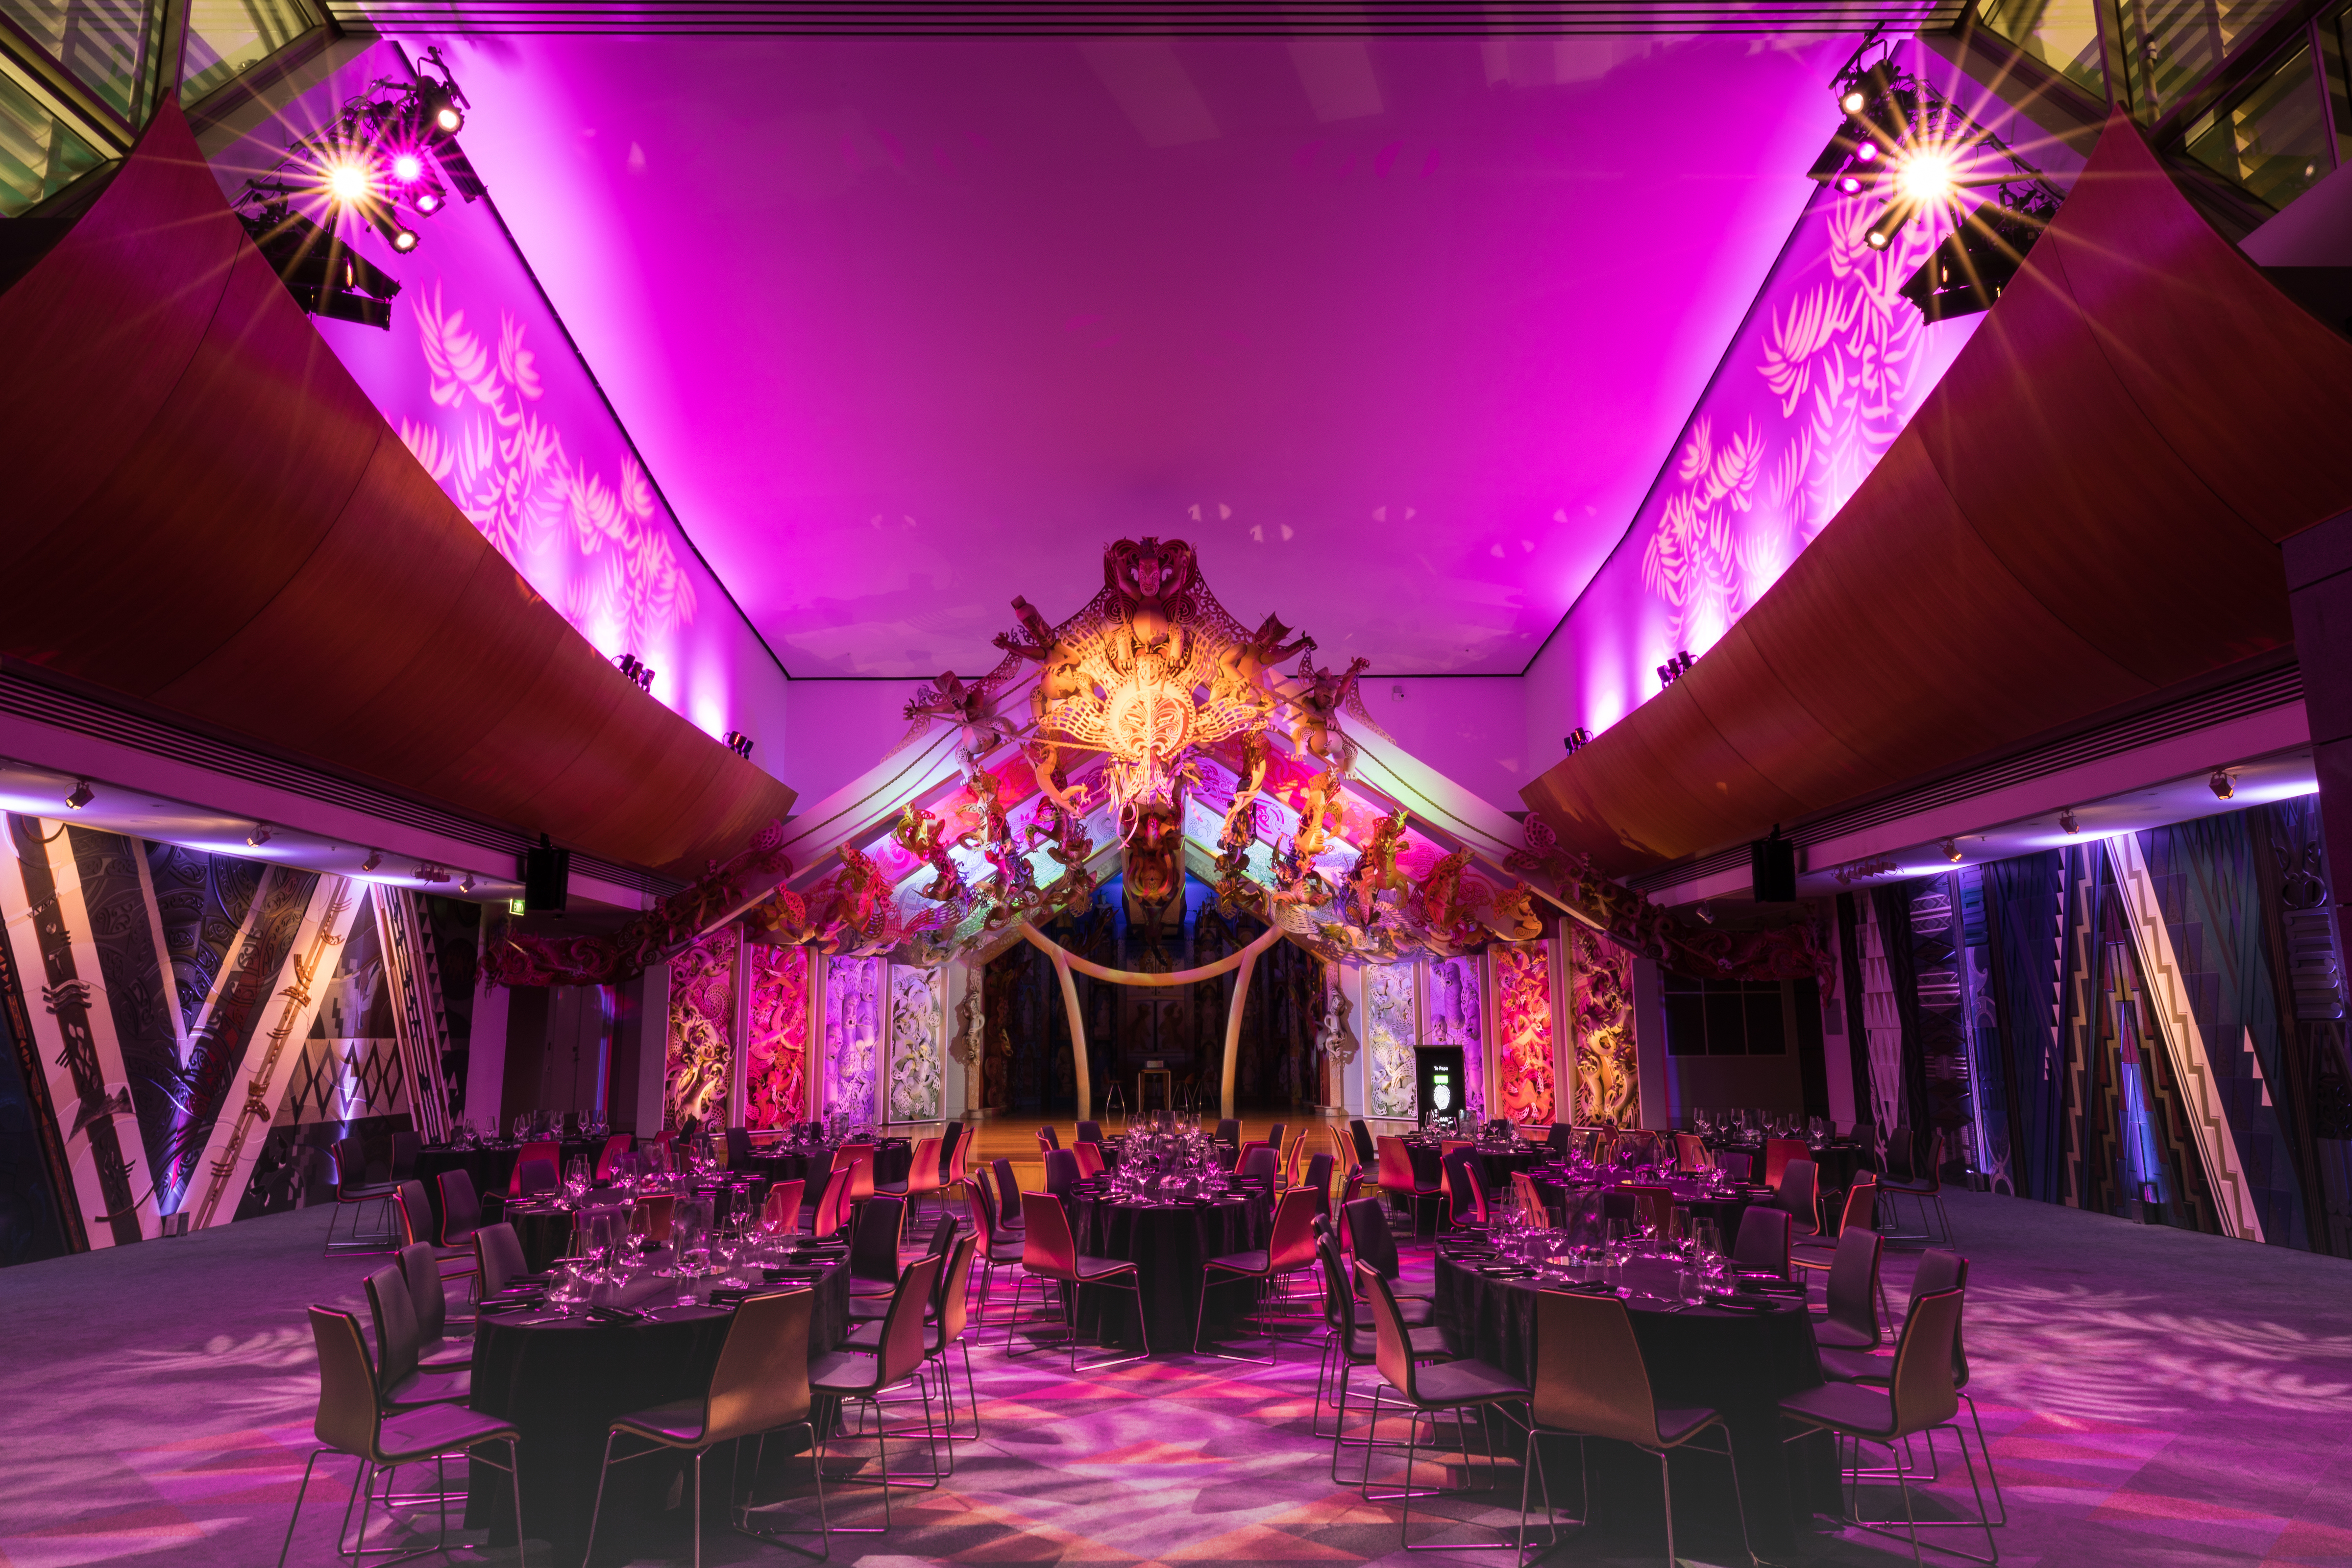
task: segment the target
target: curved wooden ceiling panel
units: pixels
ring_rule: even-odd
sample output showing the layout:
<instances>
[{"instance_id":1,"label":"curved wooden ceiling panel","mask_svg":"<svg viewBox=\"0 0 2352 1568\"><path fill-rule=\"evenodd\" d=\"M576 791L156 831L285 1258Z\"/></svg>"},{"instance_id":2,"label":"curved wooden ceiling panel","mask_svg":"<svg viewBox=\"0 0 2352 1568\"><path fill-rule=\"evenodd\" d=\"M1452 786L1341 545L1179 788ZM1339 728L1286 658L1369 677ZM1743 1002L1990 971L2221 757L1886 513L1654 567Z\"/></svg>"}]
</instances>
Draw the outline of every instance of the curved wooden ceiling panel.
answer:
<instances>
[{"instance_id":1,"label":"curved wooden ceiling panel","mask_svg":"<svg viewBox=\"0 0 2352 1568\"><path fill-rule=\"evenodd\" d=\"M416 463L292 301L226 206L176 106L164 108L108 191L47 257L0 298L0 337L51 374L0 382L12 516L0 535L0 648L22 658L620 862L689 877L792 807L792 792L635 688L516 575Z\"/></svg>"},{"instance_id":2,"label":"curved wooden ceiling panel","mask_svg":"<svg viewBox=\"0 0 2352 1568\"><path fill-rule=\"evenodd\" d=\"M1904 783L2292 640L2276 542L2352 507L2352 473L2336 456L2352 418L2352 347L2304 313L2192 210L2126 117L2116 115L2048 235L1913 421L1831 525L1684 679L1522 791L1565 843L1618 873L1736 845L1783 822ZM1702 771L1725 788L1683 788ZM1730 752L1746 771L1706 761Z\"/></svg>"}]
</instances>

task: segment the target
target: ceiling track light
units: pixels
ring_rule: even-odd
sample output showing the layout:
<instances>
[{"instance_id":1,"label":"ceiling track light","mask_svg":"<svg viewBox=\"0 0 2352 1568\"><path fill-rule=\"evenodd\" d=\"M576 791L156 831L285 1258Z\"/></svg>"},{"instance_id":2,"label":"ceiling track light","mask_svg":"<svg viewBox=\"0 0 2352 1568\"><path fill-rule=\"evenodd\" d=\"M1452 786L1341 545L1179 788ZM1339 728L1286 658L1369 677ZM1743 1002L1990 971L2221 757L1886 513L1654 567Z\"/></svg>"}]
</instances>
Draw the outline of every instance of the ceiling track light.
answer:
<instances>
[{"instance_id":1,"label":"ceiling track light","mask_svg":"<svg viewBox=\"0 0 2352 1568\"><path fill-rule=\"evenodd\" d=\"M2235 793L2234 782L2226 769L2215 768L2209 780L2209 786L2217 798L2226 800L2232 798Z\"/></svg>"},{"instance_id":2,"label":"ceiling track light","mask_svg":"<svg viewBox=\"0 0 2352 1568\"><path fill-rule=\"evenodd\" d=\"M374 872L381 865L383 859L383 853L379 849L372 849L359 869L362 874Z\"/></svg>"},{"instance_id":3,"label":"ceiling track light","mask_svg":"<svg viewBox=\"0 0 2352 1568\"><path fill-rule=\"evenodd\" d=\"M65 804L69 810L79 811L85 807L94 799L95 791L86 779L78 779L73 788L64 798Z\"/></svg>"},{"instance_id":4,"label":"ceiling track light","mask_svg":"<svg viewBox=\"0 0 2352 1568\"><path fill-rule=\"evenodd\" d=\"M257 822L247 835L246 841L248 847L260 847L269 843L273 836L271 831L267 825Z\"/></svg>"},{"instance_id":5,"label":"ceiling track light","mask_svg":"<svg viewBox=\"0 0 2352 1568\"><path fill-rule=\"evenodd\" d=\"M467 873L459 883L460 890L468 894L472 893L475 889L475 877L470 873Z\"/></svg>"},{"instance_id":6,"label":"ceiling track light","mask_svg":"<svg viewBox=\"0 0 2352 1568\"><path fill-rule=\"evenodd\" d=\"M2059 812L2057 820L2063 832L2070 837L2079 836L2080 830L2077 818L2073 808L2063 808Z\"/></svg>"},{"instance_id":7,"label":"ceiling track light","mask_svg":"<svg viewBox=\"0 0 2352 1568\"><path fill-rule=\"evenodd\" d=\"M1955 838L1948 837L1941 840L1938 847L1943 853L1948 862L1958 863L1964 858L1964 853Z\"/></svg>"},{"instance_id":8,"label":"ceiling track light","mask_svg":"<svg viewBox=\"0 0 2352 1568\"><path fill-rule=\"evenodd\" d=\"M1593 741L1593 737L1590 730L1580 725L1563 738L1564 751L1571 756Z\"/></svg>"}]
</instances>

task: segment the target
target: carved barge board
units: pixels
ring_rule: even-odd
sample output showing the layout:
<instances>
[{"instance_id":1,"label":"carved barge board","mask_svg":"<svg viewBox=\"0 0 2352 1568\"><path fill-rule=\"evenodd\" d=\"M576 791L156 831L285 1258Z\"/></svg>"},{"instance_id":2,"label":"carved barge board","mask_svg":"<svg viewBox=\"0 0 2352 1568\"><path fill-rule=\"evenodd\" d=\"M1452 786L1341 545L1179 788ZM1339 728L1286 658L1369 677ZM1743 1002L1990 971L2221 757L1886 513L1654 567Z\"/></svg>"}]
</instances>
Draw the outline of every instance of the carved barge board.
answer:
<instances>
[{"instance_id":1,"label":"carved barge board","mask_svg":"<svg viewBox=\"0 0 2352 1568\"><path fill-rule=\"evenodd\" d=\"M12 815L7 817L8 853L0 866L0 910L16 964L26 984L27 1006L72 1174L75 1200L93 1247L131 1243L160 1234L153 1173L146 1171L137 1118L81 891L79 872L62 823Z\"/></svg>"},{"instance_id":2,"label":"carved barge board","mask_svg":"<svg viewBox=\"0 0 2352 1568\"><path fill-rule=\"evenodd\" d=\"M203 1190L194 1207L193 1228L233 1220L240 1199L326 991L338 950L348 936L362 901L362 887L353 879L321 875L315 885L293 942L271 987L261 1019L250 1035L208 1140L196 1178Z\"/></svg>"}]
</instances>

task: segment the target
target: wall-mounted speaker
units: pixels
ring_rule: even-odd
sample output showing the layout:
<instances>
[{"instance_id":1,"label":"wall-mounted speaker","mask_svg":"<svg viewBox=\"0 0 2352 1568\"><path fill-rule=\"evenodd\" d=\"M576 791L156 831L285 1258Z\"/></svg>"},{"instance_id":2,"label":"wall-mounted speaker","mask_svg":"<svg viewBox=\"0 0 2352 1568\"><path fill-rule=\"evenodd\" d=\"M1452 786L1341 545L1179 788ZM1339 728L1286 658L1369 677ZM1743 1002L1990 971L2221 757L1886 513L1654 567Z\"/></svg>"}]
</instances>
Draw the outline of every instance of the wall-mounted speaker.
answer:
<instances>
[{"instance_id":1,"label":"wall-mounted speaker","mask_svg":"<svg viewBox=\"0 0 2352 1568\"><path fill-rule=\"evenodd\" d=\"M1752 898L1758 902L1790 902L1797 900L1795 847L1792 841L1783 838L1777 824L1769 838L1750 842Z\"/></svg>"},{"instance_id":2,"label":"wall-mounted speaker","mask_svg":"<svg viewBox=\"0 0 2352 1568\"><path fill-rule=\"evenodd\" d=\"M547 835L542 834L540 846L526 850L523 875L525 889L524 908L527 912L562 912L568 902L569 850L553 847Z\"/></svg>"}]
</instances>

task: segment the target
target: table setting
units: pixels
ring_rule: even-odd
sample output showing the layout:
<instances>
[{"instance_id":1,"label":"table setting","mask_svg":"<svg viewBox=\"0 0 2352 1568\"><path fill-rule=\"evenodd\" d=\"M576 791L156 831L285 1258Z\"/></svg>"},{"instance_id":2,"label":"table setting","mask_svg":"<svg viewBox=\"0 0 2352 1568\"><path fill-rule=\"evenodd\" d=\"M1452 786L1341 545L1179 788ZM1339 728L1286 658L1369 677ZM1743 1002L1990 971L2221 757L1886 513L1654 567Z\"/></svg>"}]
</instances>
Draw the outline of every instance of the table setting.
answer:
<instances>
[{"instance_id":1,"label":"table setting","mask_svg":"<svg viewBox=\"0 0 2352 1568\"><path fill-rule=\"evenodd\" d=\"M1128 1132L1118 1164L1073 1188L1068 1198L1074 1238L1081 1254L1135 1262L1152 1347L1160 1351L1190 1349L1197 1328L1196 1309L1206 1259L1265 1246L1271 1228L1272 1195L1262 1187L1236 1186L1224 1166L1222 1148L1197 1129L1148 1128ZM1124 1291L1095 1290L1080 1293L1079 1332L1101 1343L1140 1347L1134 1297ZM1216 1320L1239 1312L1247 1305L1234 1290L1229 1308L1213 1297L1209 1310Z\"/></svg>"},{"instance_id":2,"label":"table setting","mask_svg":"<svg viewBox=\"0 0 2352 1568\"><path fill-rule=\"evenodd\" d=\"M1859 1172L1876 1168L1875 1151L1868 1144L1851 1138L1838 1138L1829 1119L1743 1109L1697 1109L1692 1114L1692 1125L1711 1151L1749 1155L1759 1174L1767 1139L1802 1140L1816 1168L1816 1190L1823 1194L1846 1190Z\"/></svg>"},{"instance_id":3,"label":"table setting","mask_svg":"<svg viewBox=\"0 0 2352 1568\"><path fill-rule=\"evenodd\" d=\"M616 1415L701 1394L717 1361L735 1305L761 1290L805 1287L817 1292L810 1330L810 1353L821 1354L844 1343L849 1327L846 1247L796 1237L788 1220L768 1225L752 1211L719 1220L702 1196L681 1195L668 1242L658 1244L630 1229L624 1210L586 1210L579 1255L517 1281L482 1303L476 1329L471 1408L514 1422L521 1429L525 1530L557 1545L559 1561L574 1561L583 1545L607 1425ZM609 1513L658 1512L677 1466L650 1461L614 1471L604 1501ZM511 1516L503 1471L479 1465L469 1473L467 1519L496 1532Z\"/></svg>"},{"instance_id":4,"label":"table setting","mask_svg":"<svg viewBox=\"0 0 2352 1568\"><path fill-rule=\"evenodd\" d=\"M1727 1258L1729 1237L1710 1221L1677 1219L1664 1234L1641 1221L1581 1216L1566 1227L1541 1225L1507 1204L1484 1238L1464 1234L1439 1243L1433 1269L1435 1321L1450 1352L1483 1359L1532 1383L1536 1373L1537 1297L1546 1289L1613 1295L1624 1302L1661 1407L1705 1405L1722 1410L1729 1422L1751 1529L1758 1545L1788 1546L1814 1506L1833 1507L1834 1472L1826 1444L1797 1444L1783 1454L1777 1400L1822 1382L1802 1285L1742 1272ZM1616 1517L1639 1530L1657 1530L1654 1461L1628 1447L1591 1443L1596 1519ZM1700 1458L1675 1461L1677 1496L1689 1485L1720 1500L1720 1517L1732 1518L1729 1478L1721 1463ZM1622 1468L1625 1485L1612 1488L1602 1478Z\"/></svg>"}]
</instances>

